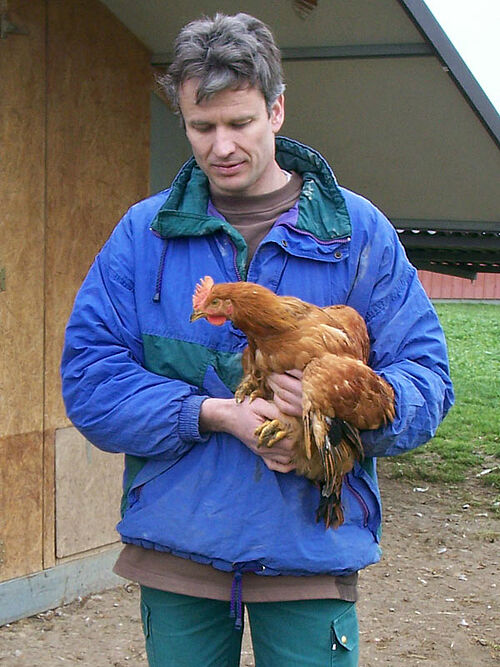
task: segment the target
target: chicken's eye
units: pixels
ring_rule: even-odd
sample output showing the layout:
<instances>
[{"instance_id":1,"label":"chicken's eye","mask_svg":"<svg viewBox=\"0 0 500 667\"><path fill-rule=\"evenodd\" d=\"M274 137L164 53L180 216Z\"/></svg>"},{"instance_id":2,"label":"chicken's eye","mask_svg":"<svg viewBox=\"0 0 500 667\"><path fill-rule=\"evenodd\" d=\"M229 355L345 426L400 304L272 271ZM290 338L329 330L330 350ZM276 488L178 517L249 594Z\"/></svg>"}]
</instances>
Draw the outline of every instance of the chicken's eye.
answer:
<instances>
[{"instance_id":1,"label":"chicken's eye","mask_svg":"<svg viewBox=\"0 0 500 667\"><path fill-rule=\"evenodd\" d=\"M211 305L216 307L220 304L220 300L219 298L215 298L211 301Z\"/></svg>"}]
</instances>

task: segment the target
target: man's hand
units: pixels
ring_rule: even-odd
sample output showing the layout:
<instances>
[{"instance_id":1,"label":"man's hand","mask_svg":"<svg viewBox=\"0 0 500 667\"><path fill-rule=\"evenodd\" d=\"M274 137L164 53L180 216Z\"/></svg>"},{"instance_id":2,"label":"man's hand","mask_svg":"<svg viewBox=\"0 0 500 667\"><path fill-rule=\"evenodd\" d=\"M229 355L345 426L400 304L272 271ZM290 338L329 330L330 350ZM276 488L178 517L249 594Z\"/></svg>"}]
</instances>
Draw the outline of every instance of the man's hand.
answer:
<instances>
[{"instance_id":1,"label":"man's hand","mask_svg":"<svg viewBox=\"0 0 500 667\"><path fill-rule=\"evenodd\" d=\"M258 398L251 402L246 398L242 403L238 403L233 399L222 399L208 398L202 403L199 423L201 432L211 431L229 433L244 443L249 449L262 458L266 466L271 470L284 473L294 470L295 466L291 461L293 454L293 443L290 439L285 438L275 444L271 448L263 447L258 447L258 440L254 431L266 420L278 419L282 416L277 406L271 402Z\"/></svg>"},{"instance_id":2,"label":"man's hand","mask_svg":"<svg viewBox=\"0 0 500 667\"><path fill-rule=\"evenodd\" d=\"M302 371L296 370L290 370L283 374L272 373L267 379L267 383L274 393L273 401L282 413L297 417L302 417Z\"/></svg>"}]
</instances>

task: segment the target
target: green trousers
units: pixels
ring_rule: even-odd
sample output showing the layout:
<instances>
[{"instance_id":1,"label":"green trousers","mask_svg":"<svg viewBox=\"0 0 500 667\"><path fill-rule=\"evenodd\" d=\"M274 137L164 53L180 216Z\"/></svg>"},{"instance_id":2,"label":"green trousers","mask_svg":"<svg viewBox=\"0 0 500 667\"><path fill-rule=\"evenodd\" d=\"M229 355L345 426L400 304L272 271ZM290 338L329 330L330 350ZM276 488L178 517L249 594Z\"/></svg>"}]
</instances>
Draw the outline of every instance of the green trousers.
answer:
<instances>
[{"instance_id":1,"label":"green trousers","mask_svg":"<svg viewBox=\"0 0 500 667\"><path fill-rule=\"evenodd\" d=\"M246 603L249 619L256 667L328 667L332 666L353 667L358 666L359 642L357 615L354 603L324 599L282 602ZM235 620L229 616L230 603L182 595L141 587L141 610L149 667L235 667L239 665L243 628L235 630Z\"/></svg>"}]
</instances>

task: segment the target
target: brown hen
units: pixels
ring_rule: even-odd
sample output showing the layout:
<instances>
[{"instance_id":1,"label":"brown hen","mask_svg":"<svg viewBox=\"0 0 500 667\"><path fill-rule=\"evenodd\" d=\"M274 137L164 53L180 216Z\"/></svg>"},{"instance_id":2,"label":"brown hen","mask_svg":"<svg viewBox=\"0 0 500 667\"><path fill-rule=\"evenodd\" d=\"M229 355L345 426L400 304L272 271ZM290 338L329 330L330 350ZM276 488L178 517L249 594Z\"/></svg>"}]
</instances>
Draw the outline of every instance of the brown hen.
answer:
<instances>
[{"instance_id":1,"label":"brown hen","mask_svg":"<svg viewBox=\"0 0 500 667\"><path fill-rule=\"evenodd\" d=\"M302 370L303 410L302 420L286 415L280 420L266 420L256 431L260 445L271 446L285 436L294 440L294 462L297 474L303 475L320 485L321 499L316 518L324 520L327 527L337 527L344 522L340 496L343 478L364 455L358 429L376 429L394 419L394 392L390 385L367 366L369 351L369 338L364 320L353 308L339 305L321 308L294 297L279 296L263 286L249 282L222 283L216 284L207 276L195 288L191 321L204 318L213 325L221 325L228 319L247 336L248 345L243 354L244 376L235 393L236 400L240 402L247 396L252 400L258 396L271 401L274 396L266 381L270 373L284 373L293 369Z\"/></svg>"}]
</instances>

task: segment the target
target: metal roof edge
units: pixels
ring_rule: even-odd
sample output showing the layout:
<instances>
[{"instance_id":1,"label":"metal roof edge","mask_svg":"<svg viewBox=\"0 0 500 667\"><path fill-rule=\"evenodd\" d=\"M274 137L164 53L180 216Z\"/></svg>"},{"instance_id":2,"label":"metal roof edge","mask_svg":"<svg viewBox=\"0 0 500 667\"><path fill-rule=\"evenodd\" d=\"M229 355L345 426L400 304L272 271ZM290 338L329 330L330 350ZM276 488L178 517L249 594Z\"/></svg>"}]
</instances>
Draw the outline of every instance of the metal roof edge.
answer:
<instances>
[{"instance_id":1,"label":"metal roof edge","mask_svg":"<svg viewBox=\"0 0 500 667\"><path fill-rule=\"evenodd\" d=\"M395 57L435 56L435 50L427 41L418 43L350 44L336 46L284 47L280 48L282 61L326 60ZM153 53L150 62L153 67L166 67L173 61L173 52Z\"/></svg>"},{"instance_id":2,"label":"metal roof edge","mask_svg":"<svg viewBox=\"0 0 500 667\"><path fill-rule=\"evenodd\" d=\"M426 231L431 230L437 232L456 232L500 234L500 221L468 220L437 219L433 218L424 219L398 218L390 216L390 219L394 227L399 230L410 231L416 230L421 231Z\"/></svg>"},{"instance_id":3,"label":"metal roof edge","mask_svg":"<svg viewBox=\"0 0 500 667\"><path fill-rule=\"evenodd\" d=\"M450 74L460 90L495 142L500 148L500 116L482 88L469 69L439 23L423 0L399 0L400 4L426 40L434 47L437 56L448 69Z\"/></svg>"}]
</instances>

